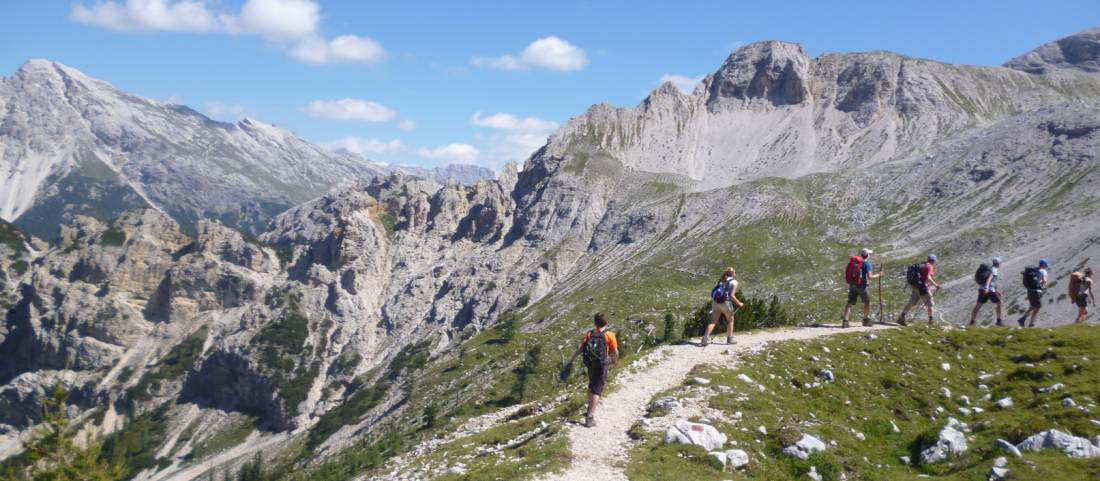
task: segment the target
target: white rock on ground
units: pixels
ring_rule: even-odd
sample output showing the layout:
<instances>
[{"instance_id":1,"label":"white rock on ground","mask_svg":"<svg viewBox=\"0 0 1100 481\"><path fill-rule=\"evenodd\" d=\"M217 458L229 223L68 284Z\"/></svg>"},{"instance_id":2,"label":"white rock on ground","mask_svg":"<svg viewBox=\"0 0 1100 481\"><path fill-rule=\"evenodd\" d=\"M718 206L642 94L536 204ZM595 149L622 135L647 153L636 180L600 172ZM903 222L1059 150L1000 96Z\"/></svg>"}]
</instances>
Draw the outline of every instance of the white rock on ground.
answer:
<instances>
[{"instance_id":1,"label":"white rock on ground","mask_svg":"<svg viewBox=\"0 0 1100 481\"><path fill-rule=\"evenodd\" d=\"M994 404L1001 409L1006 409L1011 408L1014 404L1013 400L1008 397L999 400Z\"/></svg>"},{"instance_id":2,"label":"white rock on ground","mask_svg":"<svg viewBox=\"0 0 1100 481\"><path fill-rule=\"evenodd\" d=\"M951 399L952 395L952 393L950 389L946 387L942 387L940 390L940 396L947 399Z\"/></svg>"},{"instance_id":3,"label":"white rock on ground","mask_svg":"<svg viewBox=\"0 0 1100 481\"><path fill-rule=\"evenodd\" d=\"M896 424L894 420L890 421L892 432L895 433L901 433L900 429Z\"/></svg>"},{"instance_id":4,"label":"white rock on ground","mask_svg":"<svg viewBox=\"0 0 1100 481\"><path fill-rule=\"evenodd\" d=\"M1040 388L1039 391L1041 393L1049 393L1054 392L1060 390L1065 387L1063 383L1056 383L1052 385L1044 388Z\"/></svg>"},{"instance_id":5,"label":"white rock on ground","mask_svg":"<svg viewBox=\"0 0 1100 481\"><path fill-rule=\"evenodd\" d=\"M967 443L964 433L955 427L959 424L953 419L940 431L937 443L921 452L921 462L927 464L932 464L944 461L950 457L960 455L967 451Z\"/></svg>"},{"instance_id":6,"label":"white rock on ground","mask_svg":"<svg viewBox=\"0 0 1100 481\"><path fill-rule=\"evenodd\" d=\"M829 382L835 382L835 375L831 370L825 369L819 373L820 377Z\"/></svg>"},{"instance_id":7,"label":"white rock on ground","mask_svg":"<svg viewBox=\"0 0 1100 481\"><path fill-rule=\"evenodd\" d=\"M1017 457L1022 457L1022 454L1018 448L1014 445L1006 440L1002 439L998 439L995 443L996 447L1005 451Z\"/></svg>"},{"instance_id":8,"label":"white rock on ground","mask_svg":"<svg viewBox=\"0 0 1100 481\"><path fill-rule=\"evenodd\" d=\"M794 445L784 448L783 453L789 456L793 456L803 460L807 460L812 453L826 450L826 444L819 439L809 434L802 434L802 437Z\"/></svg>"},{"instance_id":9,"label":"white rock on ground","mask_svg":"<svg viewBox=\"0 0 1100 481\"><path fill-rule=\"evenodd\" d=\"M987 481L999 481L1007 478L1010 472L1008 468L1008 463L1006 457L998 457L994 462L990 472L987 477Z\"/></svg>"},{"instance_id":10,"label":"white rock on ground","mask_svg":"<svg viewBox=\"0 0 1100 481\"><path fill-rule=\"evenodd\" d=\"M1020 451L1039 451L1043 449L1057 449L1074 458L1089 458L1100 457L1100 447L1094 445L1085 438L1079 437L1057 430L1047 430L1029 437L1016 446Z\"/></svg>"},{"instance_id":11,"label":"white rock on ground","mask_svg":"<svg viewBox=\"0 0 1100 481\"><path fill-rule=\"evenodd\" d=\"M911 460L909 456L901 456L900 458L899 456L899 461L904 465L909 465L911 464Z\"/></svg>"},{"instance_id":12,"label":"white rock on ground","mask_svg":"<svg viewBox=\"0 0 1100 481\"><path fill-rule=\"evenodd\" d=\"M721 449L725 444L727 440L726 436L712 426L699 423L694 423L684 420L679 420L666 433L665 444L691 444L700 446L709 451L715 451Z\"/></svg>"},{"instance_id":13,"label":"white rock on ground","mask_svg":"<svg viewBox=\"0 0 1100 481\"><path fill-rule=\"evenodd\" d=\"M811 466L809 471L807 472L807 476L815 481L821 481L824 479L823 478L820 473L819 474L816 470L816 466Z\"/></svg>"},{"instance_id":14,"label":"white rock on ground","mask_svg":"<svg viewBox=\"0 0 1100 481\"><path fill-rule=\"evenodd\" d=\"M749 457L746 451L736 449L725 451L725 454L727 465L735 469L741 468L745 466L749 463Z\"/></svg>"},{"instance_id":15,"label":"white rock on ground","mask_svg":"<svg viewBox=\"0 0 1100 481\"><path fill-rule=\"evenodd\" d=\"M1062 401L1062 405L1065 407L1076 407L1077 403L1071 398L1064 398Z\"/></svg>"}]
</instances>

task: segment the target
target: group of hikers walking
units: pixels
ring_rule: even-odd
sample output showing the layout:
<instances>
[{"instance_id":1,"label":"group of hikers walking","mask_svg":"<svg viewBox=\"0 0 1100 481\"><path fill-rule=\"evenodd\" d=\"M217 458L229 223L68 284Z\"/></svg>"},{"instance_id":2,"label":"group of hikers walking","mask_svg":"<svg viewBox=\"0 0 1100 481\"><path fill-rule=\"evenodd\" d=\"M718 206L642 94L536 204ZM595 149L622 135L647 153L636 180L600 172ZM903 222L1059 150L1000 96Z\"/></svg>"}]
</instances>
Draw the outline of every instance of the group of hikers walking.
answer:
<instances>
[{"instance_id":1,"label":"group of hikers walking","mask_svg":"<svg viewBox=\"0 0 1100 481\"><path fill-rule=\"evenodd\" d=\"M594 316L594 328L586 332L566 366L569 370L577 357L582 356L588 376L587 410L585 416L585 427L595 427L595 414L611 365L619 361L619 347L616 335L609 329L606 317L600 312ZM862 326L873 326L869 288L871 280L879 279L880 317L881 313L881 287L882 271L876 272L870 259L874 251L868 248L862 248L859 254L851 257L845 271L845 280L848 285L847 299L842 316L842 327L849 328L849 317L852 307L861 300L863 305ZM703 333L700 345L706 347L717 324L724 318L727 326L726 344L734 344L733 334L736 312L745 305L737 296L739 284L733 266L725 268L711 293L710 319ZM935 304L932 296L942 287L935 279L937 256L929 253L924 262L910 265L906 270L906 282L910 290L910 298L897 317L897 323L904 326L908 325L906 318L910 311L920 303L926 308L929 325L935 324ZM981 264L975 272L974 279L978 286L978 295L968 324L973 327L984 304L993 303L996 309L996 326L1003 326L1004 307L1000 282L1000 270L1004 259L995 256L990 264ZM1042 305L1042 298L1049 285L1049 260L1041 259L1036 266L1027 266L1022 273L1029 307L1017 321L1020 326L1033 327ZM1075 323L1084 323L1089 313L1088 304L1096 305L1092 268L1070 274L1068 296L1078 309Z\"/></svg>"}]
</instances>

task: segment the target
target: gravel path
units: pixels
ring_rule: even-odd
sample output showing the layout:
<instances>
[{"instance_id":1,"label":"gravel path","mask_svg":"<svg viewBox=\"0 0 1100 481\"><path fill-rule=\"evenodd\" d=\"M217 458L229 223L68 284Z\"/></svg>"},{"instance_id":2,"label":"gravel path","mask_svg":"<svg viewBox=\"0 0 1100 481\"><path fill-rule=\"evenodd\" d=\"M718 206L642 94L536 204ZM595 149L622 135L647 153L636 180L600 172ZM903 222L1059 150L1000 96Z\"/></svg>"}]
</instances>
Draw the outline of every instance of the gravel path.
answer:
<instances>
[{"instance_id":1,"label":"gravel path","mask_svg":"<svg viewBox=\"0 0 1100 481\"><path fill-rule=\"evenodd\" d=\"M626 432L635 422L643 417L649 402L657 393L680 384L691 370L699 364L711 363L729 366L736 364L737 355L757 349L771 341L803 340L841 333L859 332L889 327L877 326L873 328L855 327L846 330L830 327L811 327L770 331L737 335L733 346L725 345L724 335L716 336L717 342L703 348L694 343L661 347L638 361L638 370L629 365L625 371L614 375L615 385L619 387L607 395L596 414L597 427L589 429L579 425L571 425L569 435L573 454L571 466L565 473L548 477L547 481L627 481L623 470L628 459L629 439Z\"/></svg>"}]
</instances>

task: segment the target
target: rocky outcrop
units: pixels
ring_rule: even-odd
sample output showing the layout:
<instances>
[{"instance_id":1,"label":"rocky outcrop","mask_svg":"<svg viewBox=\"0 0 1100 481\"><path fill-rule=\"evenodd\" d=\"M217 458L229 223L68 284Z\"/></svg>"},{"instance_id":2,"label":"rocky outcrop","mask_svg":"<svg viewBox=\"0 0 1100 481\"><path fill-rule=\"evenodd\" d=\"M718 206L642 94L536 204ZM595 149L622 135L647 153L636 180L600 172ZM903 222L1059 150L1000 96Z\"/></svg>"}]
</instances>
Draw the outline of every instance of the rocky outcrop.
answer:
<instances>
[{"instance_id":1,"label":"rocky outcrop","mask_svg":"<svg viewBox=\"0 0 1100 481\"><path fill-rule=\"evenodd\" d=\"M1060 39L1043 45L1006 63L1006 67L1036 74L1047 74L1062 71L1074 71L1094 74L1100 72L1100 27L1096 27Z\"/></svg>"}]
</instances>

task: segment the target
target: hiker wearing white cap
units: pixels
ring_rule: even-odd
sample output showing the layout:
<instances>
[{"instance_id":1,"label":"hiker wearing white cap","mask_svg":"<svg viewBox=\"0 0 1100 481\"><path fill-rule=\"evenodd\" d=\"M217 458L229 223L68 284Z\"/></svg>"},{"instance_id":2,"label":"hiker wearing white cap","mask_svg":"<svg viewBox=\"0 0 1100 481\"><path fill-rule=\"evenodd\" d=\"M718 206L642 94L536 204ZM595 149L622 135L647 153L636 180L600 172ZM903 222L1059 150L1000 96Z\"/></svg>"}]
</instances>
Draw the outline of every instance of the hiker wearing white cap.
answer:
<instances>
[{"instance_id":1,"label":"hiker wearing white cap","mask_svg":"<svg viewBox=\"0 0 1100 481\"><path fill-rule=\"evenodd\" d=\"M859 256L852 256L845 271L845 278L848 285L848 299L842 314L842 327L849 327L849 316L852 306L856 304L858 298L863 301L863 313L862 326L871 326L870 313L870 299L867 291L870 280L880 277L881 273L874 273L872 264L869 258L873 253L872 249L862 248Z\"/></svg>"},{"instance_id":2,"label":"hiker wearing white cap","mask_svg":"<svg viewBox=\"0 0 1100 481\"><path fill-rule=\"evenodd\" d=\"M975 273L975 281L978 285L978 297L975 305L972 311L969 323L972 326L976 324L976 319L983 305L989 302L993 302L996 307L996 326L1003 326L1003 303L998 288L999 267L1002 261L1001 257L995 257L992 261L992 265L981 264Z\"/></svg>"}]
</instances>

